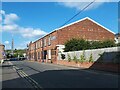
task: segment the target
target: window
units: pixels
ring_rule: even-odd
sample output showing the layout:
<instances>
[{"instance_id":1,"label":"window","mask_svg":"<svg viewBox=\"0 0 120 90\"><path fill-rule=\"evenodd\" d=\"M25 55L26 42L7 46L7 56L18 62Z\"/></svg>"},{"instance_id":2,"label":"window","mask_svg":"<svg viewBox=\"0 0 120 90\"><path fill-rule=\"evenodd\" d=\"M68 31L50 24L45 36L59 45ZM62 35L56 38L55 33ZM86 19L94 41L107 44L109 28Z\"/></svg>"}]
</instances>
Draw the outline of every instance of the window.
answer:
<instances>
[{"instance_id":1,"label":"window","mask_svg":"<svg viewBox=\"0 0 120 90\"><path fill-rule=\"evenodd\" d=\"M46 46L46 37L44 40L44 46Z\"/></svg>"},{"instance_id":2,"label":"window","mask_svg":"<svg viewBox=\"0 0 120 90\"><path fill-rule=\"evenodd\" d=\"M42 43L42 39L41 42L41 48L43 46Z\"/></svg>"},{"instance_id":3,"label":"window","mask_svg":"<svg viewBox=\"0 0 120 90\"><path fill-rule=\"evenodd\" d=\"M49 36L48 41L48 45L51 45L51 36Z\"/></svg>"},{"instance_id":4,"label":"window","mask_svg":"<svg viewBox=\"0 0 120 90\"><path fill-rule=\"evenodd\" d=\"M36 48L38 48L37 43L36 41L35 45L36 43Z\"/></svg>"},{"instance_id":5,"label":"window","mask_svg":"<svg viewBox=\"0 0 120 90\"><path fill-rule=\"evenodd\" d=\"M39 49L40 45L39 41L38 40L37 45Z\"/></svg>"}]
</instances>

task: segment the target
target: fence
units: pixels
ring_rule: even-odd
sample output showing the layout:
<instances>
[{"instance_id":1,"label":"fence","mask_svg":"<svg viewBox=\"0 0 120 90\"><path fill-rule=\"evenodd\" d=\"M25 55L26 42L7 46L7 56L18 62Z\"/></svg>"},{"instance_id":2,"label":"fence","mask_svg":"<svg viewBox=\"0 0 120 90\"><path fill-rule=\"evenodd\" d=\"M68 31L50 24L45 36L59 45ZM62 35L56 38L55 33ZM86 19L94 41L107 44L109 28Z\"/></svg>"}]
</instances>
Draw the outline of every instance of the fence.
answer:
<instances>
[{"instance_id":1,"label":"fence","mask_svg":"<svg viewBox=\"0 0 120 90\"><path fill-rule=\"evenodd\" d=\"M86 60L89 60L91 54L92 54L93 60L96 61L100 61L101 60L103 62L113 62L115 60L119 60L120 62L119 58L120 60L120 47L113 47L109 48L105 48L99 49L86 50L82 51L84 50L80 51L65 52L62 53L63 54L65 55L65 59L63 60L68 60L68 54L71 58L72 60L74 57L75 55L77 59L80 59L80 55L84 54ZM62 60L61 55L61 53L59 53L58 54L58 60Z\"/></svg>"}]
</instances>

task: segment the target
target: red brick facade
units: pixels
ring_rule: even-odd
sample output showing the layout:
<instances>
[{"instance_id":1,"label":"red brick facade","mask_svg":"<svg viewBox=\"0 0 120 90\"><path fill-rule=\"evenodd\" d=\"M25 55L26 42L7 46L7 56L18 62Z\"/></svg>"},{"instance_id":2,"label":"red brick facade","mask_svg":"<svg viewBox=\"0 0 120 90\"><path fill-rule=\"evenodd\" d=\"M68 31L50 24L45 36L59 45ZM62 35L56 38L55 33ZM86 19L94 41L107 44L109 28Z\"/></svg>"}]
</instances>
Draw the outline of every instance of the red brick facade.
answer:
<instances>
[{"instance_id":1,"label":"red brick facade","mask_svg":"<svg viewBox=\"0 0 120 90\"><path fill-rule=\"evenodd\" d=\"M85 18L81 20L68 25L62 27L50 33L36 41L32 43L32 41L29 45L28 56L30 60L39 60L37 61L46 60L53 60L53 61L57 59L57 53L58 53L56 45L64 45L64 43L68 40L72 38L81 38L92 41L93 40L102 40L109 39L114 40L114 33L109 30L96 22L89 18ZM49 52L49 56L48 54Z\"/></svg>"}]
</instances>

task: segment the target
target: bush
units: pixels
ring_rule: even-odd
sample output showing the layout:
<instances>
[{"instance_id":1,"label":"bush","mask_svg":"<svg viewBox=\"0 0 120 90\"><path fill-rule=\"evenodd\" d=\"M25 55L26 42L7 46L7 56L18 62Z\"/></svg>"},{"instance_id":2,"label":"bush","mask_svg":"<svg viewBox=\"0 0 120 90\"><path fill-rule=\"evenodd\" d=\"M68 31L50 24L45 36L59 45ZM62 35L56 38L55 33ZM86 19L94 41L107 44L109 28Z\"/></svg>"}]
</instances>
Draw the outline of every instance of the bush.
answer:
<instances>
[{"instance_id":1,"label":"bush","mask_svg":"<svg viewBox=\"0 0 120 90\"><path fill-rule=\"evenodd\" d=\"M65 54L61 54L61 57L64 61L65 57Z\"/></svg>"},{"instance_id":2,"label":"bush","mask_svg":"<svg viewBox=\"0 0 120 90\"><path fill-rule=\"evenodd\" d=\"M93 57L91 52L89 59L89 62L94 62Z\"/></svg>"},{"instance_id":3,"label":"bush","mask_svg":"<svg viewBox=\"0 0 120 90\"><path fill-rule=\"evenodd\" d=\"M65 43L65 47L64 51L66 52L71 51L75 51L88 49L90 47L90 43L89 42L84 40L85 39L78 39L72 38L74 39L69 40Z\"/></svg>"},{"instance_id":4,"label":"bush","mask_svg":"<svg viewBox=\"0 0 120 90\"><path fill-rule=\"evenodd\" d=\"M116 46L114 42L115 41L109 40L104 40L106 41L102 41L104 42L102 43L104 48L112 47Z\"/></svg>"},{"instance_id":5,"label":"bush","mask_svg":"<svg viewBox=\"0 0 120 90\"><path fill-rule=\"evenodd\" d=\"M99 41L87 41L83 39L78 39L74 38L70 40L69 40L65 43L65 47L64 51L66 52L71 51L77 51L81 50L92 49L105 48L112 47L116 46L116 45L113 40L109 40ZM119 45L120 47L120 44L118 44Z\"/></svg>"},{"instance_id":6,"label":"bush","mask_svg":"<svg viewBox=\"0 0 120 90\"><path fill-rule=\"evenodd\" d=\"M83 52L80 56L80 63L83 63L86 59L85 60L84 50Z\"/></svg>"},{"instance_id":7,"label":"bush","mask_svg":"<svg viewBox=\"0 0 120 90\"><path fill-rule=\"evenodd\" d=\"M90 49L96 49L104 47L102 46L102 42L100 41L91 41L91 44Z\"/></svg>"},{"instance_id":8,"label":"bush","mask_svg":"<svg viewBox=\"0 0 120 90\"><path fill-rule=\"evenodd\" d=\"M78 59L77 59L76 55L74 55L73 60L77 63L78 63Z\"/></svg>"},{"instance_id":9,"label":"bush","mask_svg":"<svg viewBox=\"0 0 120 90\"><path fill-rule=\"evenodd\" d=\"M72 60L70 55L68 53L68 62L72 62L70 61Z\"/></svg>"}]
</instances>

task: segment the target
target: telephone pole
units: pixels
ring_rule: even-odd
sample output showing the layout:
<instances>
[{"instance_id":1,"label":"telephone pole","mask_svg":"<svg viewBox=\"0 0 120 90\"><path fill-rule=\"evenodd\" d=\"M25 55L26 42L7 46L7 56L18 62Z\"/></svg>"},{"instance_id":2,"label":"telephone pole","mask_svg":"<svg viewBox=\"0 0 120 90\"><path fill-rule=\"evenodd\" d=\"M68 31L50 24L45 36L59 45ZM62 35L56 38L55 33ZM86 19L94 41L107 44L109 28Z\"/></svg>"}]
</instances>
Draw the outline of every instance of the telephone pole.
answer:
<instances>
[{"instance_id":1,"label":"telephone pole","mask_svg":"<svg viewBox=\"0 0 120 90\"><path fill-rule=\"evenodd\" d=\"M12 41L11 52L12 56L14 53L14 44L13 33L12 36Z\"/></svg>"},{"instance_id":2,"label":"telephone pole","mask_svg":"<svg viewBox=\"0 0 120 90\"><path fill-rule=\"evenodd\" d=\"M14 51L14 40L12 38L12 46L11 50L12 56L14 54L13 49Z\"/></svg>"}]
</instances>

